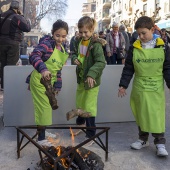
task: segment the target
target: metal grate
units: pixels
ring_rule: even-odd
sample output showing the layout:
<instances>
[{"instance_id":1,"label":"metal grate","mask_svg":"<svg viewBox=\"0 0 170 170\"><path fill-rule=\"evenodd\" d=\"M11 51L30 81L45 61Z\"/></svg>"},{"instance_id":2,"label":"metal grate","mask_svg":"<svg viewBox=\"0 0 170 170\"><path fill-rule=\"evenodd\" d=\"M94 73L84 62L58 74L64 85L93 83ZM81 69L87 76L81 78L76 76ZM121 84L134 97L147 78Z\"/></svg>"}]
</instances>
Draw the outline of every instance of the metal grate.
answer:
<instances>
[{"instance_id":1,"label":"metal grate","mask_svg":"<svg viewBox=\"0 0 170 170\"><path fill-rule=\"evenodd\" d=\"M53 160L54 168L54 170L57 170L57 163L60 159L64 158L70 154L70 153L74 153L75 150L81 147L87 143L93 140L98 146L105 151L105 161L109 160L108 159L108 132L110 128L110 127L74 127L56 126L47 126L46 129L68 129L69 131L70 127L72 129L80 129L85 133L86 133L85 129L93 129L100 130L96 135L88 139L73 147L68 151L64 153L57 157L53 157L50 153L47 152L47 150L40 146L34 139L38 134L38 130L35 135L31 137L23 130L26 129L36 129L37 131L37 126L18 126L17 128L16 126L17 132L17 154L18 158L20 158L21 150L25 148L30 142L35 145L38 149L38 150L42 164L43 164L43 158L42 153L44 153L49 159ZM101 135L104 134L105 134L105 145L103 142L100 138L100 134ZM24 144L22 145L24 137L28 139L28 141ZM73 157L74 159L74 154ZM23 136L20 136L21 135Z\"/></svg>"}]
</instances>

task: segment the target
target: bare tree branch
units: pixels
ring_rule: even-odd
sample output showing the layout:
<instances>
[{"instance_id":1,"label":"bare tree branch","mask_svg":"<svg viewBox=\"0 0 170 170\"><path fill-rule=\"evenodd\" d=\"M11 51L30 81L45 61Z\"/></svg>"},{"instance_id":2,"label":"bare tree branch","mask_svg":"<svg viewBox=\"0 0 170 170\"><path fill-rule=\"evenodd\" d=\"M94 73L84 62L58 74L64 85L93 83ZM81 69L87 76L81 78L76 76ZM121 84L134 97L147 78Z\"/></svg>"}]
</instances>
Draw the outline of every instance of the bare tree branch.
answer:
<instances>
[{"instance_id":1,"label":"bare tree branch","mask_svg":"<svg viewBox=\"0 0 170 170\"><path fill-rule=\"evenodd\" d=\"M37 26L39 26L40 22L44 17L48 17L49 20L56 20L63 17L65 14L67 6L67 0L39 0L41 1L33 0L25 0L25 11L24 15L25 17L30 19L31 21L31 27L34 28ZM4 1L0 1L0 8L4 5L10 4L12 0L2 0ZM23 0L19 0L22 7L23 3Z\"/></svg>"}]
</instances>

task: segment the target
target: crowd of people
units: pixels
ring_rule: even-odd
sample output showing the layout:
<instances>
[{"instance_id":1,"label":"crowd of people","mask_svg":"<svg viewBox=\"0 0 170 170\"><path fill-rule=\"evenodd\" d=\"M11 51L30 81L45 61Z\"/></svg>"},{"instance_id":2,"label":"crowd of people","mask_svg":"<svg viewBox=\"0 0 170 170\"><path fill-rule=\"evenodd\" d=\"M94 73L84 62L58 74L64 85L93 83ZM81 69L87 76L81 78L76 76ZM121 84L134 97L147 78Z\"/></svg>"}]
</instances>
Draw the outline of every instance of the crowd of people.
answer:
<instances>
[{"instance_id":1,"label":"crowd of people","mask_svg":"<svg viewBox=\"0 0 170 170\"><path fill-rule=\"evenodd\" d=\"M107 43L104 47L103 45L103 50L106 62L107 62L107 65L117 65L124 64L127 56L127 53L131 44L132 46L134 42L138 39L138 35L137 31L134 31L132 34L127 31L125 25L119 25L118 23L114 22L111 27L111 28L104 31L96 32L94 32L93 37L97 38L101 38L107 41ZM164 40L165 44L169 45L170 41L170 32L165 29L166 28L160 29L154 23L154 34L156 34L158 35ZM74 41L76 37L79 37L79 33L80 32L76 31L70 42L70 51L71 55L73 50L74 52Z\"/></svg>"}]
</instances>

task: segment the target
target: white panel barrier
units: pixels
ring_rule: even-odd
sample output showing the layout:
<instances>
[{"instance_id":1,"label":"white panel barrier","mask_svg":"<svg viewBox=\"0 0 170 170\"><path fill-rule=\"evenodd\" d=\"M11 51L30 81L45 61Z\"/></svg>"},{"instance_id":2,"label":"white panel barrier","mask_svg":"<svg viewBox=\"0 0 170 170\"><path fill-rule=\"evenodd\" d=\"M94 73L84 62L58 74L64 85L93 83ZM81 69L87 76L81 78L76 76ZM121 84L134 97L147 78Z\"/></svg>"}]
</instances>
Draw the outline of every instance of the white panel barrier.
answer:
<instances>
[{"instance_id":1,"label":"white panel barrier","mask_svg":"<svg viewBox=\"0 0 170 170\"><path fill-rule=\"evenodd\" d=\"M4 112L4 122L5 126L11 126L34 125L34 113L32 99L30 91L27 90L27 84L25 83L25 79L33 69L32 66L6 66L4 72L4 106L3 104ZM106 66L103 73L102 78L102 83L100 87L100 90L98 98L98 114L96 120L97 123L108 122L115 122L134 121L129 104L129 100L131 88L131 83L127 91L127 96L123 98L118 98L117 93L118 95L118 86L123 66ZM75 124L75 118L69 121L66 120L66 112L70 111L71 109L75 108L75 98L76 90L77 82L76 84L75 66L67 65L63 67L62 73L63 85L62 89L57 98L58 100L59 109L53 111L53 124Z\"/></svg>"}]
</instances>

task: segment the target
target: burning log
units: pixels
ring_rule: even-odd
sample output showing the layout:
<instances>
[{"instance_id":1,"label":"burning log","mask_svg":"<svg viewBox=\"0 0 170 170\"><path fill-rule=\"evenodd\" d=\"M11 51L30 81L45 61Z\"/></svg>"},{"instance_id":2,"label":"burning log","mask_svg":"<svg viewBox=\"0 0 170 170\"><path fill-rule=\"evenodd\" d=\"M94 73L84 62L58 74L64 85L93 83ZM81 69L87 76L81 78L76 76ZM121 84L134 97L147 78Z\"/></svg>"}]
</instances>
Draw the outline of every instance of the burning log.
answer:
<instances>
[{"instance_id":1,"label":"burning log","mask_svg":"<svg viewBox=\"0 0 170 170\"><path fill-rule=\"evenodd\" d=\"M68 121L69 120L77 116L83 117L86 118L91 117L91 113L89 112L87 112L82 109L74 109L66 113L66 117Z\"/></svg>"},{"instance_id":2,"label":"burning log","mask_svg":"<svg viewBox=\"0 0 170 170\"><path fill-rule=\"evenodd\" d=\"M82 147L72 152L66 157L57 162L57 170L103 170L104 168L104 163L102 162L100 157L93 152L90 151ZM50 153L53 157L57 157L64 153L65 153L71 149L72 149L72 146L66 147L60 146L56 147L56 148L52 146L47 149L48 153ZM53 170L54 167L53 160L51 160L46 156L45 156L42 161L43 161L43 165L45 166L45 170Z\"/></svg>"}]
</instances>

